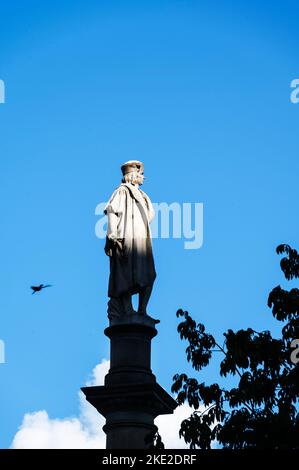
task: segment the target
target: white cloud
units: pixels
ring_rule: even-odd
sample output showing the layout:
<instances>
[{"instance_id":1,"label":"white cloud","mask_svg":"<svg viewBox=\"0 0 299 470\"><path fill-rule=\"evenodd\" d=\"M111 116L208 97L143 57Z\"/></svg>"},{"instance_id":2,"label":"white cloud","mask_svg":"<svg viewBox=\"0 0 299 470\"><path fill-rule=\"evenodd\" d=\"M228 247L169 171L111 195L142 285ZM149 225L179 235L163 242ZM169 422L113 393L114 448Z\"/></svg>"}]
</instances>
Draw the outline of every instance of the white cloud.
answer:
<instances>
[{"instance_id":1,"label":"white cloud","mask_svg":"<svg viewBox=\"0 0 299 470\"><path fill-rule=\"evenodd\" d=\"M11 448L16 449L57 449L61 448L68 449L78 449L105 448L106 438L102 428L105 423L104 418L97 412L95 408L86 401L84 394L80 390L79 395L79 417L60 419L51 419L46 410L25 414L23 421L12 442ZM88 386L104 384L104 378L109 368L109 361L104 360L94 368L91 375L91 379L85 384Z\"/></svg>"},{"instance_id":2,"label":"white cloud","mask_svg":"<svg viewBox=\"0 0 299 470\"><path fill-rule=\"evenodd\" d=\"M155 423L158 427L161 437L166 449L185 449L190 447L185 443L184 438L180 439L179 434L180 425L182 421L190 416L193 411L186 403L182 405L177 407L172 415L161 415L155 419Z\"/></svg>"},{"instance_id":3,"label":"white cloud","mask_svg":"<svg viewBox=\"0 0 299 470\"><path fill-rule=\"evenodd\" d=\"M89 429L84 426L78 418L58 420L59 419L50 419L47 412L45 410L25 415L21 426L14 438L12 443L11 448L16 449L53 449L66 448L71 449L86 448L104 448L105 444L105 438L103 432L94 434Z\"/></svg>"},{"instance_id":4,"label":"white cloud","mask_svg":"<svg viewBox=\"0 0 299 470\"><path fill-rule=\"evenodd\" d=\"M51 419L46 410L39 411L25 414L23 421L12 442L11 448L16 449L90 449L94 448L99 449L105 448L106 438L102 428L105 423L105 419L97 412L95 408L86 401L84 394L80 390L79 395L79 417L60 419ZM157 425L166 449L171 449L188 448L183 439L179 439L179 430L181 421L191 415L192 409L187 405L182 405L176 409L173 415L164 415L156 418L155 423ZM102 385L104 382L104 378L109 369L109 362L105 359L92 370L91 378L87 381L86 386Z\"/></svg>"},{"instance_id":5,"label":"white cloud","mask_svg":"<svg viewBox=\"0 0 299 470\"><path fill-rule=\"evenodd\" d=\"M177 407L173 414L174 415L162 415L155 419L155 423L158 427L161 437L166 449L189 449L189 445L186 444L183 438L179 438L179 431L182 420L189 418L192 413L195 410L186 404L182 405ZM215 440L211 442L211 448L217 448L217 441ZM198 408L199 413L200 412L204 411L206 407L202 406ZM212 427L216 426L214 424Z\"/></svg>"}]
</instances>

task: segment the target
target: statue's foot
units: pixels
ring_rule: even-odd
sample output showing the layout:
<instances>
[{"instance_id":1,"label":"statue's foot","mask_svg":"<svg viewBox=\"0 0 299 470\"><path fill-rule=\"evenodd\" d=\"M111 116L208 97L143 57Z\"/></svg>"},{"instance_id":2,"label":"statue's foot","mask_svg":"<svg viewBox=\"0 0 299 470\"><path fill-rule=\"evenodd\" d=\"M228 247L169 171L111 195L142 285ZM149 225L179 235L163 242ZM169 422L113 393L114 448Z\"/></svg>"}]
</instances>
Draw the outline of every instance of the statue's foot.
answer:
<instances>
[{"instance_id":1,"label":"statue's foot","mask_svg":"<svg viewBox=\"0 0 299 470\"><path fill-rule=\"evenodd\" d=\"M131 316L137 313L133 308L131 309L126 309L125 312L126 315Z\"/></svg>"},{"instance_id":2,"label":"statue's foot","mask_svg":"<svg viewBox=\"0 0 299 470\"><path fill-rule=\"evenodd\" d=\"M142 310L138 309L137 314L139 315L143 315L150 316L146 310Z\"/></svg>"},{"instance_id":3,"label":"statue's foot","mask_svg":"<svg viewBox=\"0 0 299 470\"><path fill-rule=\"evenodd\" d=\"M155 323L160 323L160 320L157 320L152 317L148 314L146 310L138 310L138 312L136 312L140 315L143 315L148 317L152 319Z\"/></svg>"}]
</instances>

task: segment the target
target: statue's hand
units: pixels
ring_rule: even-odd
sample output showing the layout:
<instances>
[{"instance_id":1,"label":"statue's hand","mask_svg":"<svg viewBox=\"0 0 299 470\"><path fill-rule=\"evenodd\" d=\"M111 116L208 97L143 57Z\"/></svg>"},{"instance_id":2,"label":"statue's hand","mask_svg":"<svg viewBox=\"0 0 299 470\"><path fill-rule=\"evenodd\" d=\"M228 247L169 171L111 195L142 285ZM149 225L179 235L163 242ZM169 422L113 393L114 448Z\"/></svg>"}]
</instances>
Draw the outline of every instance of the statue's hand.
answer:
<instances>
[{"instance_id":1,"label":"statue's hand","mask_svg":"<svg viewBox=\"0 0 299 470\"><path fill-rule=\"evenodd\" d=\"M114 242L115 240L108 237L106 237L106 241L104 249L106 255L110 257L114 256L113 255L114 247Z\"/></svg>"},{"instance_id":2,"label":"statue's hand","mask_svg":"<svg viewBox=\"0 0 299 470\"><path fill-rule=\"evenodd\" d=\"M106 242L105 247L104 249L107 256L112 257L115 251L119 251L117 252L122 256L124 256L124 248L123 250L124 244L124 239L117 238L111 237L106 237Z\"/></svg>"},{"instance_id":3,"label":"statue's hand","mask_svg":"<svg viewBox=\"0 0 299 470\"><path fill-rule=\"evenodd\" d=\"M118 238L114 240L114 243L115 249L119 256L124 260L128 259L127 258L127 256L125 252L125 240L122 238Z\"/></svg>"}]
</instances>

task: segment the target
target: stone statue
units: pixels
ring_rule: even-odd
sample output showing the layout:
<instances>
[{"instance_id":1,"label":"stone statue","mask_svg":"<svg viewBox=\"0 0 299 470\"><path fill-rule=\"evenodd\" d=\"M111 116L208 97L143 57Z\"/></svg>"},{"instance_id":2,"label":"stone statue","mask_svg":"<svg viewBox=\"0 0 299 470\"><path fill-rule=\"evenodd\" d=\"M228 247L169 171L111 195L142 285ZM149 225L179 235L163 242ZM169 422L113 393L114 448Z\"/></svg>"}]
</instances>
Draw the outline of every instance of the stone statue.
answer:
<instances>
[{"instance_id":1,"label":"stone statue","mask_svg":"<svg viewBox=\"0 0 299 470\"><path fill-rule=\"evenodd\" d=\"M133 160L125 163L121 166L123 177L122 182L112 195L103 211L108 217L107 234L105 248L105 252L110 259L110 272L108 294L110 298L108 305L108 316L110 320L116 320L124 316L136 314L132 305L132 295L139 294L138 314L147 315L147 307L156 275L152 249L151 237L149 224L154 219L154 210L150 199L140 188L144 181L144 167L142 162Z\"/></svg>"}]
</instances>

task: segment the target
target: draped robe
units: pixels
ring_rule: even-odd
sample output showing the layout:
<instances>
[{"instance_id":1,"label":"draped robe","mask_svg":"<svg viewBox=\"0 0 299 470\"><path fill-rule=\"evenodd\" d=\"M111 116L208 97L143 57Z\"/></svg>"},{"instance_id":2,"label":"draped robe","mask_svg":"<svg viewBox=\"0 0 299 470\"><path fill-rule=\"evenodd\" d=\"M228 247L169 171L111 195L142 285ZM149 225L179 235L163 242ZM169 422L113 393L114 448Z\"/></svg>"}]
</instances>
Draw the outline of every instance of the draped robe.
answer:
<instances>
[{"instance_id":1,"label":"draped robe","mask_svg":"<svg viewBox=\"0 0 299 470\"><path fill-rule=\"evenodd\" d=\"M113 193L104 210L104 214L114 213L117 217L117 227L115 235L119 243L114 245L110 259L110 271L108 293L108 297L119 297L126 293L133 294L139 293L141 288L151 286L154 282L156 274L152 250L152 246L150 228L149 224L154 219L154 210L151 202L149 198L141 189L130 183L122 183ZM107 240L109 244L109 227L108 225Z\"/></svg>"}]
</instances>

